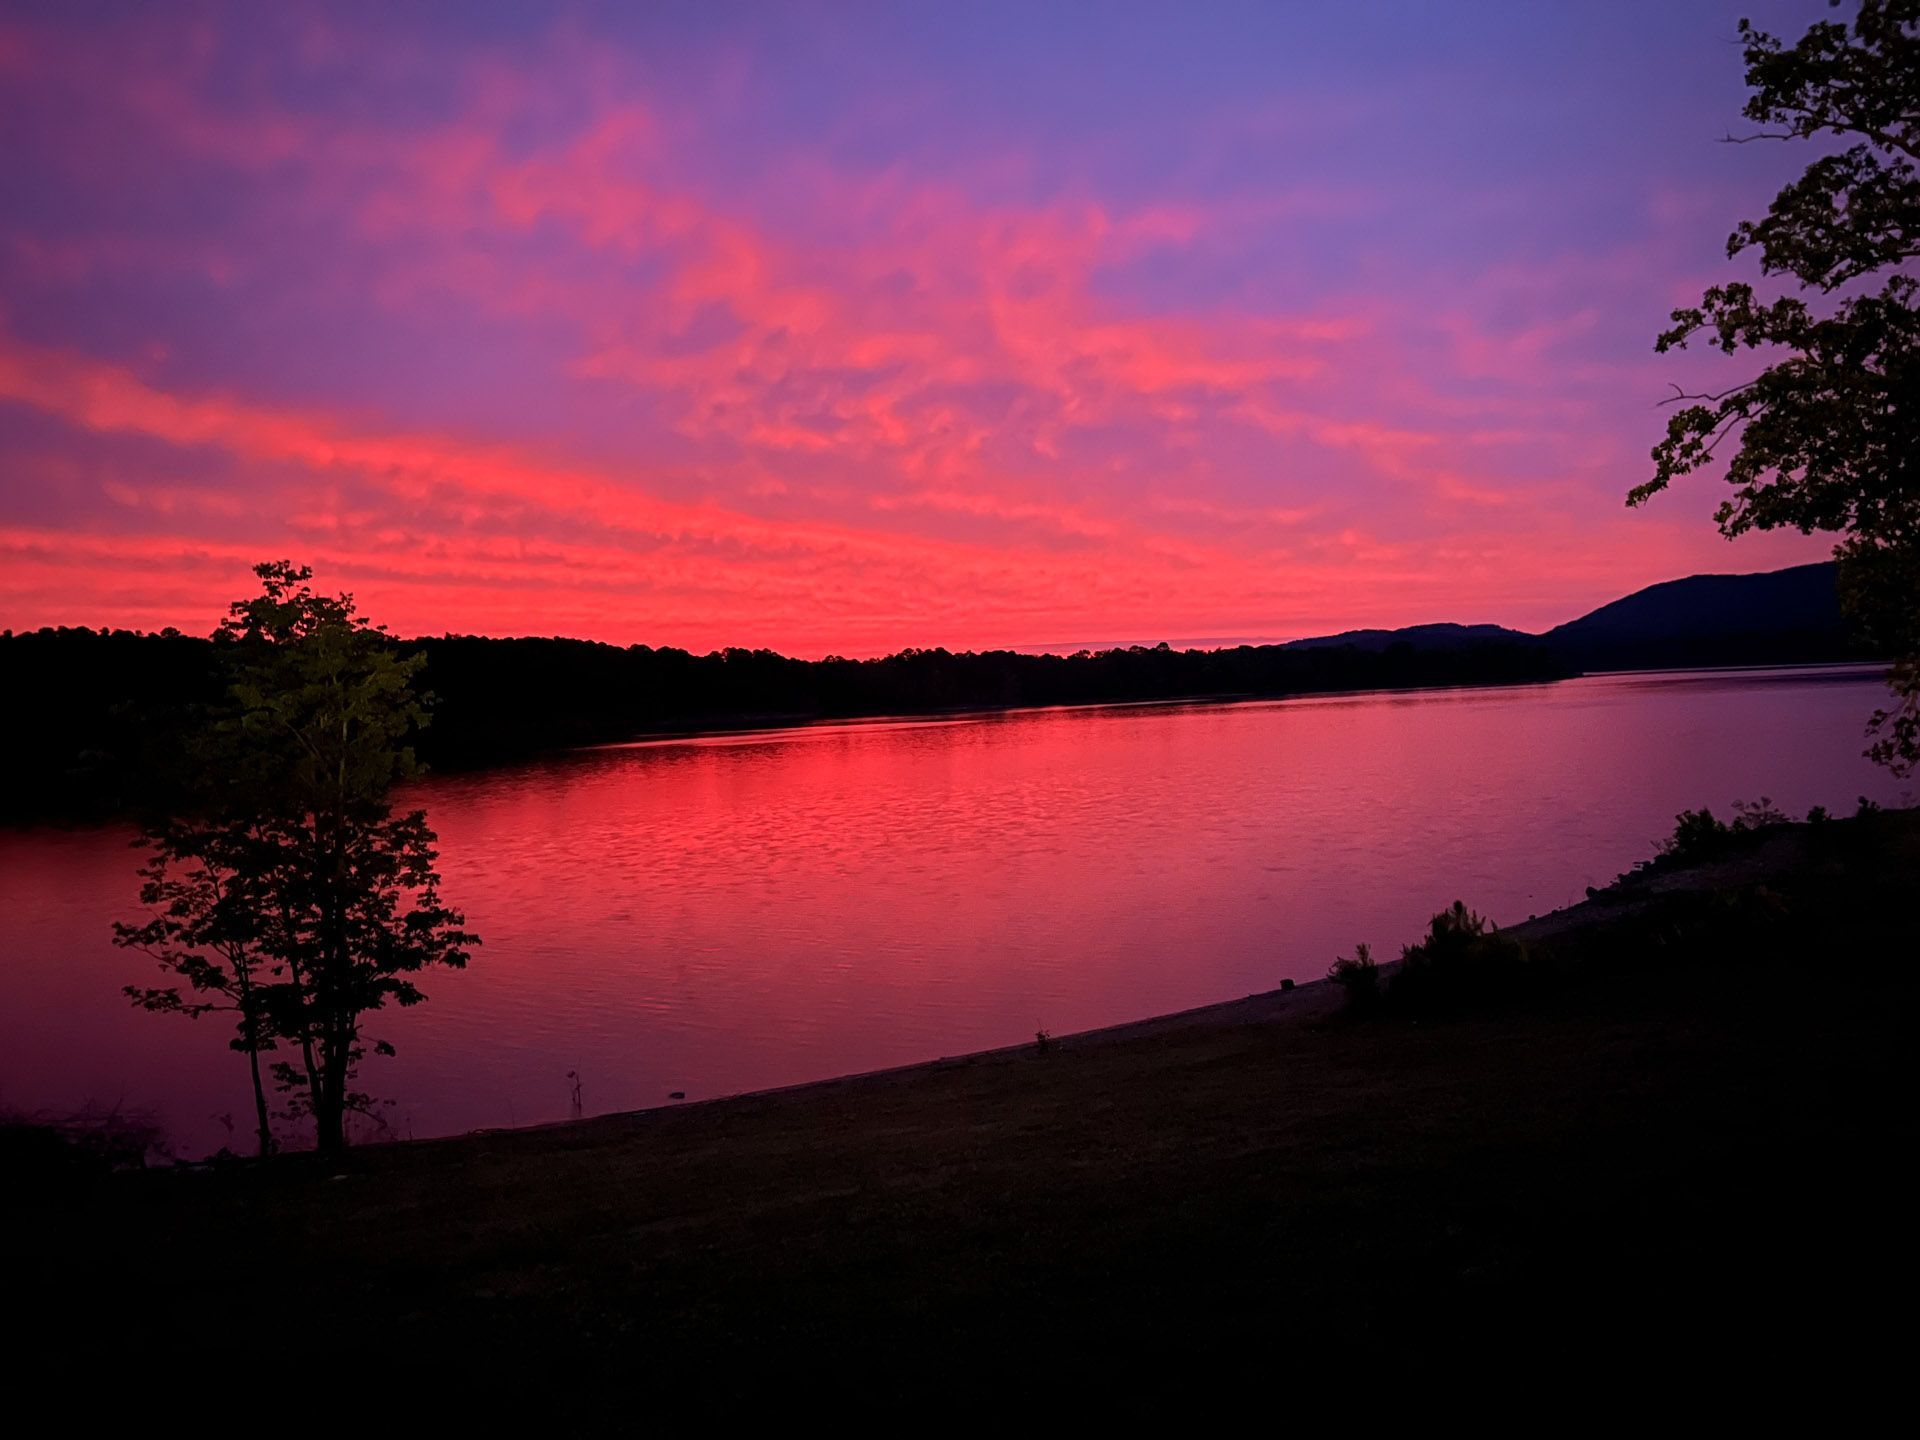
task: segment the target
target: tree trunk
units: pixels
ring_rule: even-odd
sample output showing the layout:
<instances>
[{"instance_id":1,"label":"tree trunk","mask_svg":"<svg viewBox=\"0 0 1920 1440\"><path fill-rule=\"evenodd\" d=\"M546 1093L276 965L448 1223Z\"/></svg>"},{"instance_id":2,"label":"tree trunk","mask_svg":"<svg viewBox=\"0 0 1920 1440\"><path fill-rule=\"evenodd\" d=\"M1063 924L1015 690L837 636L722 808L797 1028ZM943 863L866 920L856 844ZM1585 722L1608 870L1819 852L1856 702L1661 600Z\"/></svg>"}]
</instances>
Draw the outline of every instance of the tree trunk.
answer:
<instances>
[{"instance_id":1,"label":"tree trunk","mask_svg":"<svg viewBox=\"0 0 1920 1440\"><path fill-rule=\"evenodd\" d=\"M345 1149L343 1118L340 1108L324 1101L314 1109L316 1129L316 1152L323 1156L337 1155Z\"/></svg>"},{"instance_id":2,"label":"tree trunk","mask_svg":"<svg viewBox=\"0 0 1920 1440\"><path fill-rule=\"evenodd\" d=\"M275 1148L259 1061L262 1040L260 1022L249 970L236 955L234 968L239 987L239 998L242 1009L243 1030L256 1112L259 1154L263 1158L272 1154Z\"/></svg>"},{"instance_id":3,"label":"tree trunk","mask_svg":"<svg viewBox=\"0 0 1920 1440\"><path fill-rule=\"evenodd\" d=\"M325 817L322 845L327 857L322 880L322 946L313 977L321 1040L321 1067L319 1092L315 1098L316 1145L321 1154L336 1154L345 1148L344 1122L352 1043L341 1035L352 963L345 922L345 877L347 868L342 822L338 814ZM316 835L323 834L323 822L316 816ZM341 783L344 788L344 751Z\"/></svg>"},{"instance_id":4,"label":"tree trunk","mask_svg":"<svg viewBox=\"0 0 1920 1440\"><path fill-rule=\"evenodd\" d=\"M264 1158L272 1154L275 1148L270 1122L269 1110L262 1079L257 1045L249 1049L249 1060L256 1111L259 1146L259 1155Z\"/></svg>"},{"instance_id":5,"label":"tree trunk","mask_svg":"<svg viewBox=\"0 0 1920 1440\"><path fill-rule=\"evenodd\" d=\"M337 1154L345 1149L344 1121L349 1050L329 1036L322 1039L320 1082L313 1092L313 1111L316 1129L316 1149L323 1155Z\"/></svg>"}]
</instances>

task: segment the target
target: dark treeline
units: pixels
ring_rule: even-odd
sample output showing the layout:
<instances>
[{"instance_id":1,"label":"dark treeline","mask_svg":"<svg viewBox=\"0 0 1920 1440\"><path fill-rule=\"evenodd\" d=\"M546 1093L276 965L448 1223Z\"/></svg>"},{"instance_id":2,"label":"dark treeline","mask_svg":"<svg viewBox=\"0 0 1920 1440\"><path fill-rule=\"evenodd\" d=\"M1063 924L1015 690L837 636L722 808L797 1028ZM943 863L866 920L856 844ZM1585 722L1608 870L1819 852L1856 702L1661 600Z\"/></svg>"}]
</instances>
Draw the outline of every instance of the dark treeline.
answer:
<instances>
[{"instance_id":1,"label":"dark treeline","mask_svg":"<svg viewBox=\"0 0 1920 1440\"><path fill-rule=\"evenodd\" d=\"M453 636L393 643L428 657L421 683L434 696L433 721L417 742L422 758L439 769L473 768L569 746L616 741L644 734L967 709L1223 697L1273 697L1345 690L1519 683L1563 678L1572 671L1544 645L1508 639L1429 649L1398 642L1379 649L1252 646L1210 651L1136 647L1070 655L909 650L879 659L804 661L761 650L732 649L708 654L562 639L497 639ZM140 808L165 782L175 735L197 706L218 698L220 665L215 643L190 637L77 628L0 635L0 669L10 699L3 709L7 780L0 808L11 819L77 817Z\"/></svg>"},{"instance_id":2,"label":"dark treeline","mask_svg":"<svg viewBox=\"0 0 1920 1440\"><path fill-rule=\"evenodd\" d=\"M1502 683L1560 678L1566 674L1543 647L1503 642L1439 652L1400 645L1373 654L1346 649L1309 653L1273 646L1177 651L1164 645L1062 655L909 649L880 659L804 661L761 650L730 649L698 657L676 649L621 648L568 640L496 640L456 637L418 642L428 655L427 682L439 701L427 748L446 765L470 765L553 746L616 739L637 733L989 708L1318 693L1332 690Z\"/></svg>"},{"instance_id":3,"label":"dark treeline","mask_svg":"<svg viewBox=\"0 0 1920 1440\"><path fill-rule=\"evenodd\" d=\"M1576 672L1822 664L1872 661L1883 658L1882 652L1838 624L1831 627L1805 626L1759 632L1718 635L1684 635L1611 639L1604 637L1564 637L1552 632L1541 638L1551 653Z\"/></svg>"}]
</instances>

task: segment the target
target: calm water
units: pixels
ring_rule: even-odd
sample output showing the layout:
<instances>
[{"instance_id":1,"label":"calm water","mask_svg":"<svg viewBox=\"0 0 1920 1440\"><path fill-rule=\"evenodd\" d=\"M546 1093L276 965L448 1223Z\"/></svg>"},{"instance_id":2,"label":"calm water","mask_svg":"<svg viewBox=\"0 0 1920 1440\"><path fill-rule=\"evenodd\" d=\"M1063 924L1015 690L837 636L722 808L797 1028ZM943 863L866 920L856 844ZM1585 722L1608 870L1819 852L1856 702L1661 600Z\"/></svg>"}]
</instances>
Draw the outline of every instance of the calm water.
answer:
<instances>
[{"instance_id":1,"label":"calm water","mask_svg":"<svg viewBox=\"0 0 1920 1440\"><path fill-rule=\"evenodd\" d=\"M1884 692L1871 673L1838 670L1624 675L1540 687L1032 713L661 742L587 752L504 772L431 781L419 790L442 839L446 892L486 941L469 972L428 977L429 1005L372 1023L401 1053L366 1070L397 1134L425 1135L565 1118L575 1069L590 1113L728 1093L950 1054L1222 1000L1315 976L1357 939L1390 952L1456 896L1508 923L1568 903L1649 852L1678 809L1768 795L1789 810L1903 799L1905 788L1859 758L1861 722ZM229 1112L247 1138L243 1066L217 1016L197 1023L132 1011L117 991L152 972L108 942L110 920L133 914L135 856L121 830L0 832L0 1104L25 1109L123 1105L161 1112L185 1154L217 1147Z\"/></svg>"}]
</instances>

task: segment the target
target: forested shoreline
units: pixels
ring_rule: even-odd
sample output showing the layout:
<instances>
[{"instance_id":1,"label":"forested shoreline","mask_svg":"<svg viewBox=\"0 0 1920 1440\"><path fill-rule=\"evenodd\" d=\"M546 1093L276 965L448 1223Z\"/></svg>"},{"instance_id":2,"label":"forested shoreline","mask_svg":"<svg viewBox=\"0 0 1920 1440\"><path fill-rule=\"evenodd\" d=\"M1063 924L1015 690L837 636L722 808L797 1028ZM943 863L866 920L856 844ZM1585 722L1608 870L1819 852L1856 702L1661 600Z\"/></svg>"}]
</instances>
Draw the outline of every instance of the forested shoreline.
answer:
<instances>
[{"instance_id":1,"label":"forested shoreline","mask_svg":"<svg viewBox=\"0 0 1920 1440\"><path fill-rule=\"evenodd\" d=\"M764 650L729 649L698 656L683 650L571 640L449 636L390 642L400 651L425 655L421 686L433 696L432 723L415 738L420 757L437 769L468 769L523 759L543 752L655 734L946 711L1206 698L1269 698L1350 690L1523 683L1565 678L1575 671L1544 644L1499 640L1428 649L1401 642L1380 648L1251 646L1206 651L1137 646L1069 655L908 649L882 658L801 660ZM0 813L12 821L85 818L141 809L167 784L169 739L220 695L221 659L217 643L183 635L64 628L0 635L0 670L16 700L4 710L9 774Z\"/></svg>"},{"instance_id":2,"label":"forested shoreline","mask_svg":"<svg viewBox=\"0 0 1920 1440\"><path fill-rule=\"evenodd\" d=\"M397 651L425 656L422 685L433 698L431 724L415 738L421 759L441 770L482 768L561 749L655 735L874 717L1062 705L1297 696L1347 691L1536 683L1619 669L1830 662L1871 658L1874 653L1827 616L1787 610L1755 616L1756 627L1607 633L1584 621L1541 635L1442 626L1281 644L1176 650L1165 644L1063 654L909 648L880 658L804 660L761 649L730 648L699 655L680 649L557 638L501 638L455 635L390 641ZM7 761L0 821L78 820L138 810L163 794L178 733L223 690L218 644L186 634L64 627L0 634L0 678L13 701L0 711Z\"/></svg>"}]
</instances>

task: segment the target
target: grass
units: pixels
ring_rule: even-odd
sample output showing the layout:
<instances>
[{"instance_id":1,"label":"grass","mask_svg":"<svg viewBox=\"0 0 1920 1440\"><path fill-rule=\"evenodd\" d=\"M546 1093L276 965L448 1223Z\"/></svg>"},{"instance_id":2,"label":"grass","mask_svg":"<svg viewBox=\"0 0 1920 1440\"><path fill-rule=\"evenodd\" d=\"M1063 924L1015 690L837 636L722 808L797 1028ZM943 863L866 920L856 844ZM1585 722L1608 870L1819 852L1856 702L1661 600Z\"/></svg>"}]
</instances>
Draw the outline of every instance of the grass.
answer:
<instances>
[{"instance_id":1,"label":"grass","mask_svg":"<svg viewBox=\"0 0 1920 1440\"><path fill-rule=\"evenodd\" d=\"M366 1406L402 1393L438 1415L529 1407L562 1431L772 1407L949 1419L975 1405L1008 1417L1250 1393L1295 1416L1322 1405L1361 1415L1443 1384L1514 1397L1535 1386L1617 1397L1669 1381L1726 1405L1745 1383L1772 1410L1797 1381L1821 1385L1828 1424L1893 1380L1903 1339L1877 1302L1913 1279L1906 1164L1915 1136L1910 1055L1920 815L1788 828L1701 886L1663 870L1533 926L1529 955L1555 954L1554 983L1437 1014L1343 1015L1335 985L915 1070L560 1127L370 1148L329 1169L306 1157L217 1171L120 1175L53 1192L11 1185L5 1258L19 1311L43 1317L31 1346L81 1348L89 1364L178 1376L209 1364L209 1340L260 1326L280 1385L319 1359Z\"/></svg>"}]
</instances>

